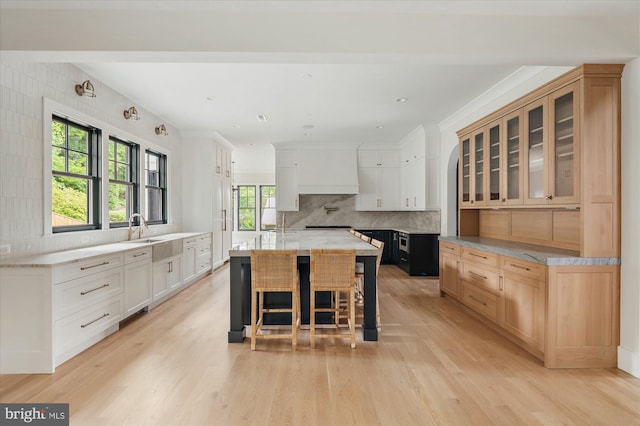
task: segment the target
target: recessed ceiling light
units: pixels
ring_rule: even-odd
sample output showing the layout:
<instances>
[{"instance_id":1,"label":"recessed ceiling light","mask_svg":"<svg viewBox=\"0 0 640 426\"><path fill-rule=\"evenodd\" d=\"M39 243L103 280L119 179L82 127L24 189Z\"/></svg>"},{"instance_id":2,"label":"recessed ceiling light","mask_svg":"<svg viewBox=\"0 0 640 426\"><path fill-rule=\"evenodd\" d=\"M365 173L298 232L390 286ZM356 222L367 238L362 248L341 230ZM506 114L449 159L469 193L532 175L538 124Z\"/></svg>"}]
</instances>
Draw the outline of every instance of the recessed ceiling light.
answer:
<instances>
[{"instance_id":1,"label":"recessed ceiling light","mask_svg":"<svg viewBox=\"0 0 640 426\"><path fill-rule=\"evenodd\" d=\"M305 73L301 74L301 77L305 79L309 79L312 78L312 74L308 73Z\"/></svg>"},{"instance_id":2,"label":"recessed ceiling light","mask_svg":"<svg viewBox=\"0 0 640 426\"><path fill-rule=\"evenodd\" d=\"M267 120L266 116L262 114L258 114L257 117L258 121L264 122L268 121Z\"/></svg>"},{"instance_id":3,"label":"recessed ceiling light","mask_svg":"<svg viewBox=\"0 0 640 426\"><path fill-rule=\"evenodd\" d=\"M302 126L302 128L307 129L311 129L315 127L314 125L310 124L306 124Z\"/></svg>"},{"instance_id":4,"label":"recessed ceiling light","mask_svg":"<svg viewBox=\"0 0 640 426\"><path fill-rule=\"evenodd\" d=\"M241 127L241 126L237 124L233 124L232 127L238 129Z\"/></svg>"},{"instance_id":5,"label":"recessed ceiling light","mask_svg":"<svg viewBox=\"0 0 640 426\"><path fill-rule=\"evenodd\" d=\"M383 125L379 125L375 127L378 129L382 129L385 127Z\"/></svg>"},{"instance_id":6,"label":"recessed ceiling light","mask_svg":"<svg viewBox=\"0 0 640 426\"><path fill-rule=\"evenodd\" d=\"M409 99L405 97L400 97L402 98L396 98L395 101L398 102L405 102Z\"/></svg>"},{"instance_id":7,"label":"recessed ceiling light","mask_svg":"<svg viewBox=\"0 0 640 426\"><path fill-rule=\"evenodd\" d=\"M302 134L305 136L309 136L311 134L307 133Z\"/></svg>"},{"instance_id":8,"label":"recessed ceiling light","mask_svg":"<svg viewBox=\"0 0 640 426\"><path fill-rule=\"evenodd\" d=\"M248 146L254 146L254 143L249 143Z\"/></svg>"},{"instance_id":9,"label":"recessed ceiling light","mask_svg":"<svg viewBox=\"0 0 640 426\"><path fill-rule=\"evenodd\" d=\"M205 98L209 101L214 101L216 99L215 96L208 96Z\"/></svg>"}]
</instances>

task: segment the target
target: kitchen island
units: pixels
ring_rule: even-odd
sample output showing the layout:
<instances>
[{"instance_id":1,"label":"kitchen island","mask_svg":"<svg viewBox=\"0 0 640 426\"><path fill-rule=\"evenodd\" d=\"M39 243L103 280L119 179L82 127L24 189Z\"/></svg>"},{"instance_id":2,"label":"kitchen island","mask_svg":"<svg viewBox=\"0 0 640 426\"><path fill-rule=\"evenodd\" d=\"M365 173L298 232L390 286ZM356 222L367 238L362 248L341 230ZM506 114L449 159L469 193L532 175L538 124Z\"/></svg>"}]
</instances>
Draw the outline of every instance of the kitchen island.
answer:
<instances>
[{"instance_id":1,"label":"kitchen island","mask_svg":"<svg viewBox=\"0 0 640 426\"><path fill-rule=\"evenodd\" d=\"M297 250L298 259L297 263L300 280L301 324L309 324L309 304L310 292L309 287L310 249L354 249L356 253L356 261L364 263L364 320L362 325L363 341L378 341L378 332L376 322L376 264L378 249L350 234L347 230L304 230L306 231L269 232L234 247L229 251L230 259L230 328L228 334L228 343L238 343L243 341L245 326L250 323L251 260L250 255L251 250L275 250L280 249ZM278 323L277 318L272 324ZM318 303L328 302L322 300Z\"/></svg>"}]
</instances>

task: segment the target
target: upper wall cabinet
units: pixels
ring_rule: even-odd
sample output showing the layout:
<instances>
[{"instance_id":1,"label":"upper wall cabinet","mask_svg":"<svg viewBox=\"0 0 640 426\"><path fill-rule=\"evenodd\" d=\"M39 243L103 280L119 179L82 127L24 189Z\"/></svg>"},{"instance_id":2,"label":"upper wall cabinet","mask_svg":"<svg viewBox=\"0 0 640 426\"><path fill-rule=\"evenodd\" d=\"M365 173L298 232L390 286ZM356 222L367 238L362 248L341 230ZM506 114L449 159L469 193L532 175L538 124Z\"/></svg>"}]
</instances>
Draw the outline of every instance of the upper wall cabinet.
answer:
<instances>
[{"instance_id":1,"label":"upper wall cabinet","mask_svg":"<svg viewBox=\"0 0 640 426\"><path fill-rule=\"evenodd\" d=\"M299 199L297 174L298 170L298 158L296 149L276 149L276 205L278 211L299 211Z\"/></svg>"},{"instance_id":2,"label":"upper wall cabinet","mask_svg":"<svg viewBox=\"0 0 640 426\"><path fill-rule=\"evenodd\" d=\"M216 144L215 172L215 176L230 181L232 178L232 165L231 152L221 146Z\"/></svg>"},{"instance_id":3,"label":"upper wall cabinet","mask_svg":"<svg viewBox=\"0 0 640 426\"><path fill-rule=\"evenodd\" d=\"M361 211L387 211L400 210L400 151L396 149L364 149L358 151L358 170L359 192L356 198L356 210Z\"/></svg>"},{"instance_id":4,"label":"upper wall cabinet","mask_svg":"<svg viewBox=\"0 0 640 426\"><path fill-rule=\"evenodd\" d=\"M583 257L618 257L620 234L620 84L623 65L586 64L571 71L459 131L459 203L461 210L459 227L461 235L477 235L578 250ZM480 214L476 209L505 207L505 212L491 212ZM488 218L503 218L497 221Z\"/></svg>"}]
</instances>

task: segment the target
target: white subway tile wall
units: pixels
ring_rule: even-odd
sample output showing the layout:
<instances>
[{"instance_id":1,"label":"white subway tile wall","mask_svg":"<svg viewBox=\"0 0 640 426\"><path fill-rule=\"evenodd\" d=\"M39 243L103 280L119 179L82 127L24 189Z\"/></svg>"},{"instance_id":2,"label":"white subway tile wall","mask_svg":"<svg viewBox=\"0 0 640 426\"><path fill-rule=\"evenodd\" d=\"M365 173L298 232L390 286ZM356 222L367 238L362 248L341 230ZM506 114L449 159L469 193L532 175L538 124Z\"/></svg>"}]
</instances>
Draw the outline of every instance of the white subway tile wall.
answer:
<instances>
[{"instance_id":1,"label":"white subway tile wall","mask_svg":"<svg viewBox=\"0 0 640 426\"><path fill-rule=\"evenodd\" d=\"M181 216L181 197L179 189L172 192L171 188L181 188L181 137L178 129L171 129L168 137L158 138L154 132L154 127L165 121L136 106L143 119L139 121L124 120L122 111L134 103L125 96L104 85L96 79L71 64L0 62L0 245L10 245L10 253L0 255L2 259L32 254L43 253L119 241L126 239L126 230L103 230L50 235L45 235L44 224L44 184L48 177L43 176L44 149L43 134L43 98L47 98L70 109L108 125L114 130L134 136L142 146L159 147L170 155L170 205L174 206L170 213L170 224L154 227L153 232L158 233L176 232L180 230ZM94 84L97 98L77 97L74 86L88 79Z\"/></svg>"}]
</instances>

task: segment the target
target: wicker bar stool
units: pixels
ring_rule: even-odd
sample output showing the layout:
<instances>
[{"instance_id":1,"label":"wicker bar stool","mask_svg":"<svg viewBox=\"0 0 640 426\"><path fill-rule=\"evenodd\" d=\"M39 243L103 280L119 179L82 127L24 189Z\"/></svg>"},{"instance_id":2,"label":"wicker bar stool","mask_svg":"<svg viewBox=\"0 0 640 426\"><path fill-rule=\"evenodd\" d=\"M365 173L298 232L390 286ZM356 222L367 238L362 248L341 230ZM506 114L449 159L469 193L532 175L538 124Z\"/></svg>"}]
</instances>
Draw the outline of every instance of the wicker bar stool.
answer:
<instances>
[{"instance_id":1,"label":"wicker bar stool","mask_svg":"<svg viewBox=\"0 0 640 426\"><path fill-rule=\"evenodd\" d=\"M372 239L372 237L362 234L360 237L362 240L368 243L370 243Z\"/></svg>"},{"instance_id":2,"label":"wicker bar stool","mask_svg":"<svg viewBox=\"0 0 640 426\"><path fill-rule=\"evenodd\" d=\"M355 250L324 249L326 250L311 250L310 257L310 340L311 348L315 347L315 338L350 338L351 348L355 348L355 292L353 282L355 271ZM319 312L334 312L335 333L316 333L315 314ZM333 293L333 306L329 308L315 308L315 295L316 291L329 291ZM345 314L347 321L348 333L339 333L341 314ZM347 304L344 310L340 305L340 293L346 293Z\"/></svg>"},{"instance_id":3,"label":"wicker bar stool","mask_svg":"<svg viewBox=\"0 0 640 426\"><path fill-rule=\"evenodd\" d=\"M355 275L355 279L356 299L362 299L362 296L364 284L364 272L357 271ZM381 263L384 247L384 242L374 239L369 243L378 249L378 253L376 261L376 279L378 274ZM379 283L377 283L376 288L376 324L379 330L381 326L381 319L380 314L378 293Z\"/></svg>"},{"instance_id":4,"label":"wicker bar stool","mask_svg":"<svg viewBox=\"0 0 640 426\"><path fill-rule=\"evenodd\" d=\"M251 250L251 350L255 350L257 339L291 339L294 351L297 345L297 330L299 326L299 280L297 270L297 250ZM286 334L280 333L257 335L262 329L265 313L287 313L291 312L291 332ZM264 308L264 294L270 292L291 292L291 308Z\"/></svg>"}]
</instances>

